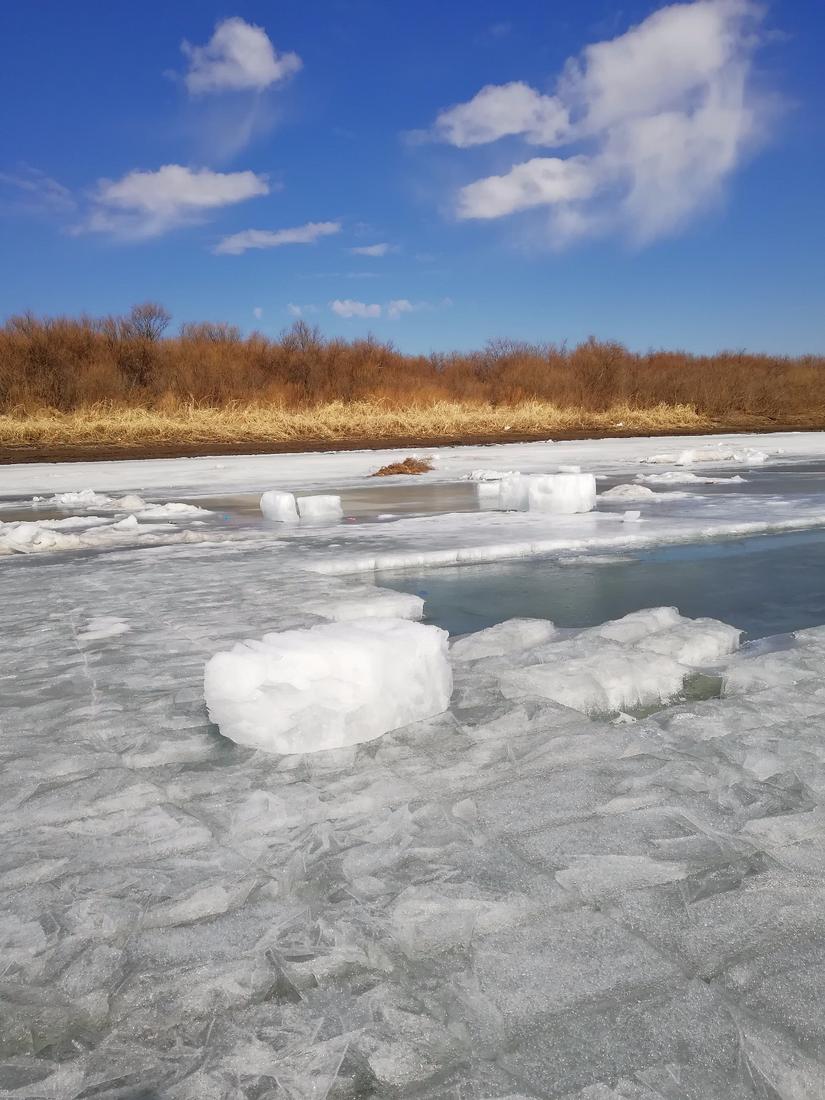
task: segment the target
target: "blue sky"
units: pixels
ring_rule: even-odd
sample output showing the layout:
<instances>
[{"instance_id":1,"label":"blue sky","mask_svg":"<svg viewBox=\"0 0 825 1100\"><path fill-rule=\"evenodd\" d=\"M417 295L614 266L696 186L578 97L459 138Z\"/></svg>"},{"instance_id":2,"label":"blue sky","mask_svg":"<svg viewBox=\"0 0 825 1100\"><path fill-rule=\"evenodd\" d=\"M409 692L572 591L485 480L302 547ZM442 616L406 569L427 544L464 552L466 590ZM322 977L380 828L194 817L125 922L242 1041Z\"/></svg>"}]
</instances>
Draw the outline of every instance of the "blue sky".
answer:
<instances>
[{"instance_id":1,"label":"blue sky","mask_svg":"<svg viewBox=\"0 0 825 1100\"><path fill-rule=\"evenodd\" d=\"M275 335L299 314L331 335L377 334L412 352L474 347L493 337L575 342L591 334L635 347L742 348L794 354L825 351L825 103L821 59L825 36L825 7L820 0L703 0L682 4L602 0L393 4L382 0L126 3L41 1L3 6L0 90L5 107L0 158L0 313L110 313L150 298L165 303L175 320L223 320Z\"/></svg>"}]
</instances>

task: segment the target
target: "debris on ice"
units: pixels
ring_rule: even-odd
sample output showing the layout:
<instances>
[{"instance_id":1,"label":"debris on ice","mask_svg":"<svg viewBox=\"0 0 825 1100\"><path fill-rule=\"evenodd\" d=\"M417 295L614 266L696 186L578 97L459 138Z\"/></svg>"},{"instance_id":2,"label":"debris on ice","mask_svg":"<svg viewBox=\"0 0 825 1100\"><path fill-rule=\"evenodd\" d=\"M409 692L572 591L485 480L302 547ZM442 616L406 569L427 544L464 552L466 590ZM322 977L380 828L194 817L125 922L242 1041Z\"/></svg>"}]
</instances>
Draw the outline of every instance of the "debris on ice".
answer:
<instances>
[{"instance_id":1,"label":"debris on ice","mask_svg":"<svg viewBox=\"0 0 825 1100\"><path fill-rule=\"evenodd\" d=\"M209 714L225 736L237 743L280 754L303 753L345 747L374 739L389 731L441 713L448 707L452 686L452 673L447 654L447 633L439 628L394 618L373 618L268 634L259 641L250 639L212 657L205 668L204 691Z\"/></svg>"}]
</instances>

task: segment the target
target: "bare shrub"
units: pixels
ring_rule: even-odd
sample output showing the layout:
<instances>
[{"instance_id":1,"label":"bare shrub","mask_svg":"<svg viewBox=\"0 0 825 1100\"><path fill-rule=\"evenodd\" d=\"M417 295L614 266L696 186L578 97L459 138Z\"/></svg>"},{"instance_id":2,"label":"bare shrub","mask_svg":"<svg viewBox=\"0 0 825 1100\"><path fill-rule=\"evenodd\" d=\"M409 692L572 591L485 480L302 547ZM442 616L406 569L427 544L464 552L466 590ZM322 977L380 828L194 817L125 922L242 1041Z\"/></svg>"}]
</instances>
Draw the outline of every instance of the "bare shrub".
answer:
<instances>
[{"instance_id":1,"label":"bare shrub","mask_svg":"<svg viewBox=\"0 0 825 1100\"><path fill-rule=\"evenodd\" d=\"M513 407L534 401L592 417L618 406L640 412L665 406L691 408L697 416L720 422L821 424L825 419L825 358L765 356L733 349L709 357L660 349L638 354L615 342L590 339L574 347L507 340L491 340L479 351L408 355L372 336L349 341L325 338L319 329L299 320L274 340L255 332L245 338L236 327L225 323L187 322L175 336L168 335L169 313L157 303L142 303L122 317L39 318L29 313L11 317L0 327L0 411L51 409L65 413L105 403L143 409L168 408L180 403L219 409L234 405L262 405L294 410L308 410L333 403L371 403L388 411L455 403L488 408Z\"/></svg>"}]
</instances>

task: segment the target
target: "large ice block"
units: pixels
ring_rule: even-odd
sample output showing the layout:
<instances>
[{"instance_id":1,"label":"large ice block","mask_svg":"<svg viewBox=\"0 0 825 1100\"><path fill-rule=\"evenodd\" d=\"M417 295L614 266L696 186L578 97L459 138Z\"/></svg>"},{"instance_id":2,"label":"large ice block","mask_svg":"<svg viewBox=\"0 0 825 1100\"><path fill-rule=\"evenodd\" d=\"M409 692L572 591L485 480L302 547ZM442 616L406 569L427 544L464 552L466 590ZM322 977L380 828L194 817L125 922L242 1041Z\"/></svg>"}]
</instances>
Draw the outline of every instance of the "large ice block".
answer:
<instances>
[{"instance_id":1,"label":"large ice block","mask_svg":"<svg viewBox=\"0 0 825 1100\"><path fill-rule=\"evenodd\" d=\"M447 633L437 627L394 618L335 623L265 635L262 640L248 640L212 657L205 668L204 691L210 716L228 739L273 753L302 753L342 747L368 741L392 730L438 714L447 708L452 688L452 673L447 654Z\"/></svg>"}]
</instances>

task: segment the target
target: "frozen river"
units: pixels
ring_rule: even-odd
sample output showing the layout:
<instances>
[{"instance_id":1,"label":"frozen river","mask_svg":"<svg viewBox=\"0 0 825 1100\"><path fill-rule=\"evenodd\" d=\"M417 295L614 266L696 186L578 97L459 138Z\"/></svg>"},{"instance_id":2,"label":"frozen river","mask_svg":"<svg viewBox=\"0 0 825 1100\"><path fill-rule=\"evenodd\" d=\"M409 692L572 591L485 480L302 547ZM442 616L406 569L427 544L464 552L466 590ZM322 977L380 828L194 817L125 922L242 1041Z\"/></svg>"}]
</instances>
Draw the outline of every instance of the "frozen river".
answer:
<instances>
[{"instance_id":1,"label":"frozen river","mask_svg":"<svg viewBox=\"0 0 825 1100\"><path fill-rule=\"evenodd\" d=\"M379 1097L602 1100L808 1100L825 1096L825 630L825 435L795 435L684 440L634 440L444 449L421 482L368 479L398 452L6 467L0 470L0 582L5 612L0 651L0 1096L78 1100L247 1100ZM347 749L283 757L234 745L209 722L203 699L204 663L238 640L396 606L387 588L425 595L425 615L453 633L453 697L446 713ZM622 484L652 489L656 497L605 497L591 514L562 517L491 510L476 487L483 471L551 472L572 462L597 475L600 495ZM262 518L253 501L270 488L342 494L343 522L287 530ZM735 625L751 637L787 636L737 650L722 626L664 614L599 625L658 604ZM511 618L554 619L560 631L543 624L477 632ZM712 694L667 689L699 677L720 685ZM657 706L617 702L631 687L642 698L662 686Z\"/></svg>"}]
</instances>

